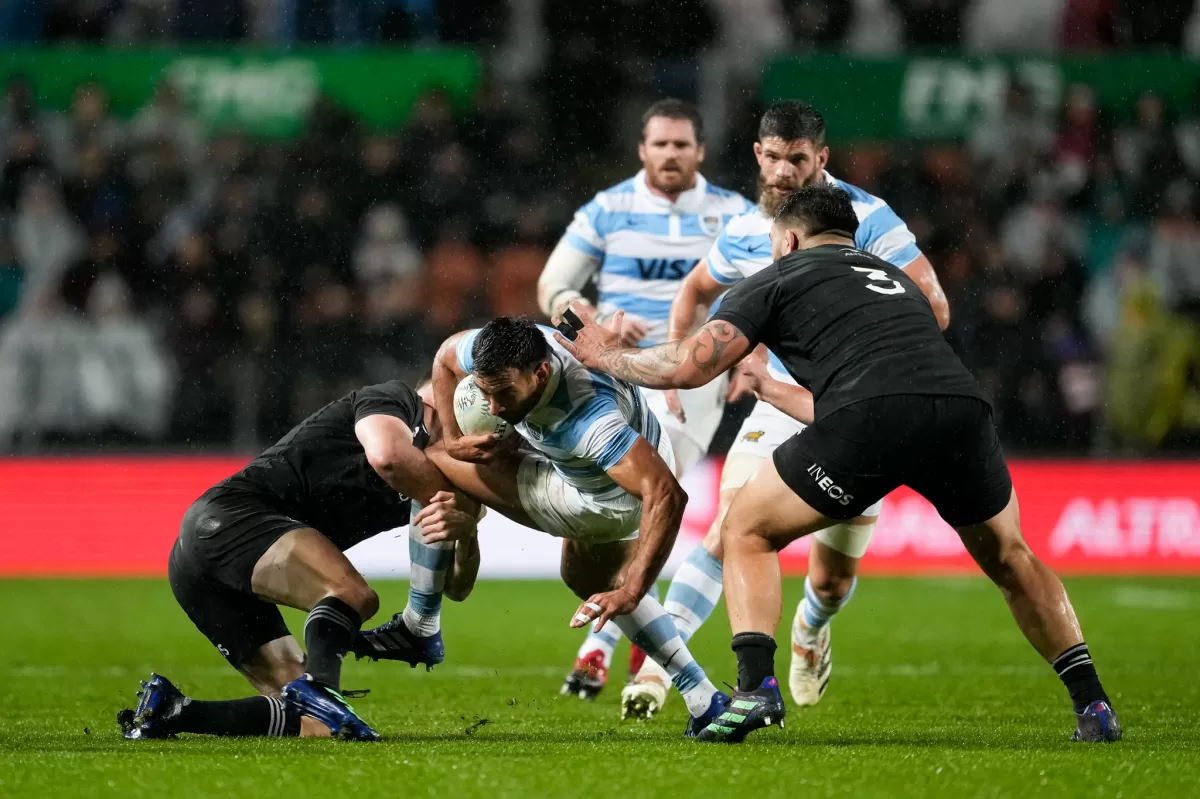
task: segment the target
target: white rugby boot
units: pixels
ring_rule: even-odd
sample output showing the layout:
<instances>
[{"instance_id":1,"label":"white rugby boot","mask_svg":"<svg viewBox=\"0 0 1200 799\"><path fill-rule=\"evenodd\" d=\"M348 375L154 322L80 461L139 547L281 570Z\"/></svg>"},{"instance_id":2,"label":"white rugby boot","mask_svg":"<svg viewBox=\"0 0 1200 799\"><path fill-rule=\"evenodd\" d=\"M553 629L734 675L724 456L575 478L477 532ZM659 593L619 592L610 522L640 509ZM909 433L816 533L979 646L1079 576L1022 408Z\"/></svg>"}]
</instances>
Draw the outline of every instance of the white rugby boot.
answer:
<instances>
[{"instance_id":1,"label":"white rugby boot","mask_svg":"<svg viewBox=\"0 0 1200 799\"><path fill-rule=\"evenodd\" d=\"M830 680L832 665L830 623L814 630L806 624L800 606L798 606L792 627L791 637L792 649L791 665L789 675L789 690L796 706L814 706L821 700Z\"/></svg>"},{"instance_id":2,"label":"white rugby boot","mask_svg":"<svg viewBox=\"0 0 1200 799\"><path fill-rule=\"evenodd\" d=\"M670 677L664 669L652 659L648 657L636 675L622 690L622 699L621 718L647 720L653 717L665 704L671 687Z\"/></svg>"}]
</instances>

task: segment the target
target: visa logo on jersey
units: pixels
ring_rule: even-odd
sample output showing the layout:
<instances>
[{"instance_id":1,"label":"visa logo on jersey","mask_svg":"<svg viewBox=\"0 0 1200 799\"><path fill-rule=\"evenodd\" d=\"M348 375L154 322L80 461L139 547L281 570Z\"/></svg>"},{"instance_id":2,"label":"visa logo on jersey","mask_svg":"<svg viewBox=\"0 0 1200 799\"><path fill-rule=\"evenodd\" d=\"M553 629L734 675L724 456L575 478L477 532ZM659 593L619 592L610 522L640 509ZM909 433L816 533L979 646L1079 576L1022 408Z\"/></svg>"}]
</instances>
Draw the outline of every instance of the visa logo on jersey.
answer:
<instances>
[{"instance_id":1,"label":"visa logo on jersey","mask_svg":"<svg viewBox=\"0 0 1200 799\"><path fill-rule=\"evenodd\" d=\"M636 263L640 278L646 280L681 280L686 277L697 262L697 259L651 259L637 258Z\"/></svg>"},{"instance_id":2,"label":"visa logo on jersey","mask_svg":"<svg viewBox=\"0 0 1200 799\"><path fill-rule=\"evenodd\" d=\"M833 499L838 501L841 505L846 506L853 500L853 495L846 493L844 489L834 483L822 467L813 463L806 471L813 476L818 487Z\"/></svg>"}]
</instances>

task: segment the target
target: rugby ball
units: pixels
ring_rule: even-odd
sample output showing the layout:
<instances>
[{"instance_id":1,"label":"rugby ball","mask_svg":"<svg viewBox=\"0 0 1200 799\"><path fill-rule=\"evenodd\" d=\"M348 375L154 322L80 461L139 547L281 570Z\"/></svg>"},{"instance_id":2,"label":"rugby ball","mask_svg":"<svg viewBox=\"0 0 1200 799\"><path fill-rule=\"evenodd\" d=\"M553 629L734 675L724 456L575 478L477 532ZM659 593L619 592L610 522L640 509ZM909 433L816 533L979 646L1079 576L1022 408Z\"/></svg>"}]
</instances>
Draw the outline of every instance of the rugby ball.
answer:
<instances>
[{"instance_id":1,"label":"rugby ball","mask_svg":"<svg viewBox=\"0 0 1200 799\"><path fill-rule=\"evenodd\" d=\"M478 435L497 434L506 439L513 431L512 425L489 412L489 403L476 384L472 375L468 375L457 385L454 396L454 406L455 418L462 433L466 435Z\"/></svg>"}]
</instances>

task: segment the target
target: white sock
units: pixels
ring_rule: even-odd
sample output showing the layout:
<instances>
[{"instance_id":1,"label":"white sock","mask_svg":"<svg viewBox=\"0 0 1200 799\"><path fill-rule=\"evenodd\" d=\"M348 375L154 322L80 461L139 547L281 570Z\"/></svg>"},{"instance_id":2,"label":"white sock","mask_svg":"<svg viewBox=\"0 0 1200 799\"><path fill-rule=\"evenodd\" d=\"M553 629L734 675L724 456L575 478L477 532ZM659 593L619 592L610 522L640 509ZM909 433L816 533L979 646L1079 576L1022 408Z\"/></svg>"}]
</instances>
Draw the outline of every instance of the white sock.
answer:
<instances>
[{"instance_id":1,"label":"white sock","mask_svg":"<svg viewBox=\"0 0 1200 799\"><path fill-rule=\"evenodd\" d=\"M700 716L709 710L712 698L717 690L691 655L681 638L670 616L659 602L651 596L646 596L634 611L628 615L616 617L615 622L629 639L644 650L647 655L666 670L675 686L680 692L692 716Z\"/></svg>"}]
</instances>

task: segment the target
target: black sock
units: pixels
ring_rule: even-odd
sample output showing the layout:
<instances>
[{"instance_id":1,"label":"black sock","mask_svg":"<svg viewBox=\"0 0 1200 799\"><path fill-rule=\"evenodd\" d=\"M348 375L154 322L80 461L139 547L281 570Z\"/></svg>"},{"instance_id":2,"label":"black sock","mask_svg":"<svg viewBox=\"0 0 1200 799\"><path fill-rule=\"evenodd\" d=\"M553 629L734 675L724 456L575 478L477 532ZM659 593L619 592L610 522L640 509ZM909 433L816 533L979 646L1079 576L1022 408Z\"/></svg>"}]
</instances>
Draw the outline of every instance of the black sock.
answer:
<instances>
[{"instance_id":1,"label":"black sock","mask_svg":"<svg viewBox=\"0 0 1200 799\"><path fill-rule=\"evenodd\" d=\"M338 690L340 686L340 673L343 657L351 647L362 621L358 612L346 603L334 597L329 597L317 603L308 615L304 628L305 643L307 651L307 672L315 680Z\"/></svg>"},{"instance_id":2,"label":"black sock","mask_svg":"<svg viewBox=\"0 0 1200 799\"><path fill-rule=\"evenodd\" d=\"M774 654L777 648L775 640L770 636L762 633L751 632L734 635L732 642L732 648L736 655L738 663L738 691L753 691L760 687L763 681L774 674Z\"/></svg>"},{"instance_id":3,"label":"black sock","mask_svg":"<svg viewBox=\"0 0 1200 799\"><path fill-rule=\"evenodd\" d=\"M251 736L296 737L300 731L300 714L287 708L282 700L276 697L256 696L236 700L216 701L201 701L185 699L177 714L165 720L167 728L172 732L184 732L224 736Z\"/></svg>"},{"instance_id":4,"label":"black sock","mask_svg":"<svg viewBox=\"0 0 1200 799\"><path fill-rule=\"evenodd\" d=\"M1081 713L1094 701L1101 700L1108 702L1108 698L1101 685L1086 643L1081 643L1070 648L1054 659L1052 666L1068 690L1076 713Z\"/></svg>"}]
</instances>

